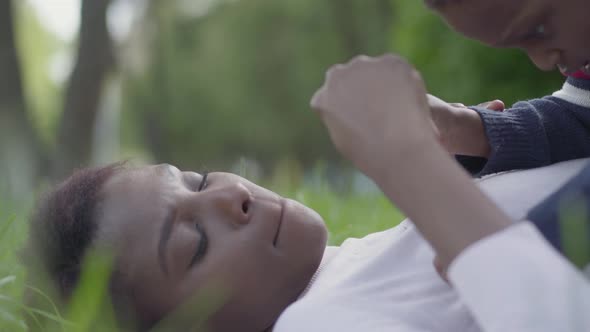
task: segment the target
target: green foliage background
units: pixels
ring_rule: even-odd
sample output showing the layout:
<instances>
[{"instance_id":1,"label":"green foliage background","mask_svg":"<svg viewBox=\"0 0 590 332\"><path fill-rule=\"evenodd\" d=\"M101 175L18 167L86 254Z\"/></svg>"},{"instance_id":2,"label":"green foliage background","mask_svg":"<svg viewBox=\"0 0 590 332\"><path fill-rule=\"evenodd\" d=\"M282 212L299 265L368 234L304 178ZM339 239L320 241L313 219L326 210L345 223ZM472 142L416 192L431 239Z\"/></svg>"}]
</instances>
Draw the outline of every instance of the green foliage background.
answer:
<instances>
[{"instance_id":1,"label":"green foliage background","mask_svg":"<svg viewBox=\"0 0 590 332\"><path fill-rule=\"evenodd\" d=\"M210 166L228 165L239 156L255 159L269 167L279 159L290 157L308 166L319 160L338 160L317 118L309 111L308 101L314 90L321 85L324 71L333 63L345 62L358 53L377 55L393 51L404 55L422 72L430 92L446 100L474 104L498 98L510 104L518 100L545 95L559 88L563 79L556 73L542 73L518 50L494 50L464 38L449 30L440 19L424 8L421 1L391 1L392 15L380 13L377 1L334 1L286 0L282 1L250 0L220 4L205 17L180 17L167 2L154 7L157 34L150 47L151 65L147 71L127 79L125 114L129 123L139 124L135 135L126 135L127 141L150 146L156 160L172 161L187 167L199 167L205 159ZM342 14L335 10L339 6L352 13L351 20L341 25Z\"/></svg>"}]
</instances>

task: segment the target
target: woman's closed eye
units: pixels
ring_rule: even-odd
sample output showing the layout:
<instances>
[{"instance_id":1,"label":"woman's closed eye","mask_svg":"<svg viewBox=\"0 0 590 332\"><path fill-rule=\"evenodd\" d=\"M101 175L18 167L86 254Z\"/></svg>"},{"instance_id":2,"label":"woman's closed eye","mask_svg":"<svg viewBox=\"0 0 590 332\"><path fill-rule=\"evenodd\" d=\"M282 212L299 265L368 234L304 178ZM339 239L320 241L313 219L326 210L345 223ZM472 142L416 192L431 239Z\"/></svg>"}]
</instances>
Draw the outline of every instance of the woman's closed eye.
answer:
<instances>
[{"instance_id":1,"label":"woman's closed eye","mask_svg":"<svg viewBox=\"0 0 590 332\"><path fill-rule=\"evenodd\" d=\"M208 239L206 234L202 227L197 223L195 223L195 231L199 234L199 238L197 249L190 262L188 268L189 269L202 259L202 258L206 253L208 245ZM206 171L203 175L196 192L200 192L207 187L207 182L208 174Z\"/></svg>"},{"instance_id":2,"label":"woman's closed eye","mask_svg":"<svg viewBox=\"0 0 590 332\"><path fill-rule=\"evenodd\" d=\"M207 183L208 173L206 172L203 173L202 179L198 187L197 191L199 192L206 188L207 187Z\"/></svg>"},{"instance_id":3,"label":"woman's closed eye","mask_svg":"<svg viewBox=\"0 0 590 332\"><path fill-rule=\"evenodd\" d=\"M208 183L208 173L204 172L202 176L197 173L193 172L182 172L182 181L186 188L194 192L199 192L203 190L207 187Z\"/></svg>"},{"instance_id":4,"label":"woman's closed eye","mask_svg":"<svg viewBox=\"0 0 590 332\"><path fill-rule=\"evenodd\" d=\"M200 240L199 238L197 249L190 262L188 268L189 269L195 265L195 264L201 260L206 253L208 245L208 239L205 232L204 231L201 226L197 223L195 223L195 229L199 234Z\"/></svg>"}]
</instances>

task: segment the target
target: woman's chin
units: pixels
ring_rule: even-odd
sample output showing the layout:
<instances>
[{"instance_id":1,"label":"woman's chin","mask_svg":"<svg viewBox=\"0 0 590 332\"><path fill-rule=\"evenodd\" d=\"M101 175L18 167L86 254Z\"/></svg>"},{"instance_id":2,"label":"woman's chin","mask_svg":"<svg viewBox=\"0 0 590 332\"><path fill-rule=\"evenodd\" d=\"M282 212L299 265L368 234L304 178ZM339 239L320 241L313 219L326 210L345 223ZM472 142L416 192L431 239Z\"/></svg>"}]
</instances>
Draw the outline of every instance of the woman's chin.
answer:
<instances>
[{"instance_id":1,"label":"woman's chin","mask_svg":"<svg viewBox=\"0 0 590 332\"><path fill-rule=\"evenodd\" d=\"M295 249L315 250L321 255L325 247L327 239L327 229L324 220L317 212L306 206L296 201L288 199L285 204L284 218L281 227L281 232L284 237L285 246L295 247ZM278 245L282 239L279 238Z\"/></svg>"}]
</instances>

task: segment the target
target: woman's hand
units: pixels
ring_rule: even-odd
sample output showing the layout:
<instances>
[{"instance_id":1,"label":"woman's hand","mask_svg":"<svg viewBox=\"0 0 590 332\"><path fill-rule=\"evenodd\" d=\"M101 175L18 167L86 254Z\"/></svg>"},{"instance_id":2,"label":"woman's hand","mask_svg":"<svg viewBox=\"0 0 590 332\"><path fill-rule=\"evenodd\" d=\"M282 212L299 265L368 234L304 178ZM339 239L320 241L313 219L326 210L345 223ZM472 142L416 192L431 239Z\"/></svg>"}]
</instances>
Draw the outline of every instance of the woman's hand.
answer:
<instances>
[{"instance_id":1,"label":"woman's hand","mask_svg":"<svg viewBox=\"0 0 590 332\"><path fill-rule=\"evenodd\" d=\"M424 144L437 144L435 129L430 116L430 110L423 81L417 71L402 58L392 55L386 55L376 58L361 56L357 57L345 65L335 65L327 72L325 83L316 93L311 102L312 108L318 112L327 128L331 138L337 149L357 167L371 178L380 177L383 172L392 172L396 159L406 158Z\"/></svg>"},{"instance_id":2,"label":"woman's hand","mask_svg":"<svg viewBox=\"0 0 590 332\"><path fill-rule=\"evenodd\" d=\"M392 202L411 219L436 252L440 268L444 271L455 257L468 246L481 239L511 225L510 219L499 209L475 185L467 174L438 142L438 133L431 117L425 87L419 75L406 61L397 56L388 55L377 58L357 57L347 64L335 66L328 71L325 83L312 99L311 105L320 115L337 149L363 172L374 180Z\"/></svg>"}]
</instances>

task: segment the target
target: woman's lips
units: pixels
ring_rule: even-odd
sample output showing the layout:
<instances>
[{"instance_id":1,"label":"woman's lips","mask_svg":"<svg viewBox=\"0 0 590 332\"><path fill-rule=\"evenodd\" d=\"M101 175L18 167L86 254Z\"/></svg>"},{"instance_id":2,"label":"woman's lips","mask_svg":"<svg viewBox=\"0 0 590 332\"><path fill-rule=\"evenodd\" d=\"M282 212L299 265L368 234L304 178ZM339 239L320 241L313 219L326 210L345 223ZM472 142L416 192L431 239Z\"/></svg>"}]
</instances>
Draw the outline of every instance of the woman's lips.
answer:
<instances>
[{"instance_id":1,"label":"woman's lips","mask_svg":"<svg viewBox=\"0 0 590 332\"><path fill-rule=\"evenodd\" d=\"M273 244L276 248L278 238L280 233L281 228L283 221L285 211L286 207L286 202L284 198L281 198L280 201L280 212L277 229L273 240Z\"/></svg>"}]
</instances>

